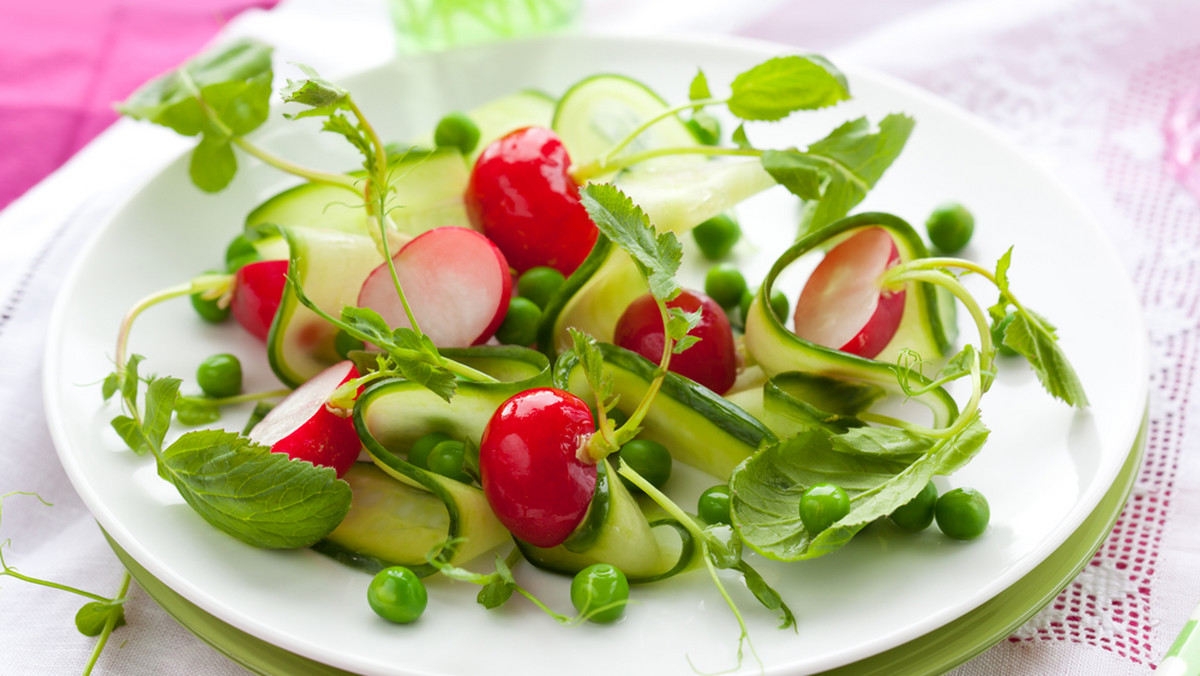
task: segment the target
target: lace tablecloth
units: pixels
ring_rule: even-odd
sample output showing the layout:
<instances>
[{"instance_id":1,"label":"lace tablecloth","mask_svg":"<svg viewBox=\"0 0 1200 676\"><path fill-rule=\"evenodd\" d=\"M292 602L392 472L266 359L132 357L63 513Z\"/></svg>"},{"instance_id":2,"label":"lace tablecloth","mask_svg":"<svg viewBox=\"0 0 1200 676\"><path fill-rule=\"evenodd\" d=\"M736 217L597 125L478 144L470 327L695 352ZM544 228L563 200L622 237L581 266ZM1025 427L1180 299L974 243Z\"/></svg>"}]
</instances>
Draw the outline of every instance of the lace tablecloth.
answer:
<instances>
[{"instance_id":1,"label":"lace tablecloth","mask_svg":"<svg viewBox=\"0 0 1200 676\"><path fill-rule=\"evenodd\" d=\"M958 669L957 674L1134 674L1152 671L1200 598L1200 442L1194 430L1200 284L1200 5L1184 0L864 0L852 3L806 3L771 0L667 2L594 0L585 6L584 28L647 33L727 33L771 40L893 74L954 102L984 119L1058 175L1091 208L1119 248L1145 308L1151 348L1151 393L1146 456L1133 493L1111 536L1081 574L1051 604L1006 640ZM369 1L292 0L269 12L250 0L200 3L186 12L165 2L112 0L66 11L52 2L39 7L0 7L0 25L31 33L0 51L0 205L14 199L114 119L102 103L121 98L141 80L197 49L215 30L259 36L278 45L281 58L312 64L331 77L388 59L391 54L383 8ZM121 199L181 150L182 140L121 121L0 213L0 413L5 439L0 444L0 491L35 491L57 505L49 510L20 497L6 501L1 537L6 561L25 572L105 594L115 594L122 570L64 475L52 447L41 406L40 349L59 279L75 258L76 244L109 215ZM80 601L74 596L0 577L0 674L77 673L87 661L93 643L77 634L71 620ZM242 669L189 634L136 587L125 604L129 624L118 631L97 666L100 673L243 673ZM51 30L47 16L65 17Z\"/></svg>"}]
</instances>

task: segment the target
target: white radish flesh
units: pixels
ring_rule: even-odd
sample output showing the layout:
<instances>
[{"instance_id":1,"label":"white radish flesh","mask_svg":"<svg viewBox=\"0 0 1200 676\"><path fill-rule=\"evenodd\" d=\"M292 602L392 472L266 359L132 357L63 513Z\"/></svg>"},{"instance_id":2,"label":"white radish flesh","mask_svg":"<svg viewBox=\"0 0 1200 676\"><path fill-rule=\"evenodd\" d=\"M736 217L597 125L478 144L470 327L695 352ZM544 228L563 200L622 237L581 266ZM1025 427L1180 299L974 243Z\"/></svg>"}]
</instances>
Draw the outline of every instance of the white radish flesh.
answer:
<instances>
[{"instance_id":1,"label":"white radish flesh","mask_svg":"<svg viewBox=\"0 0 1200 676\"><path fill-rule=\"evenodd\" d=\"M444 227L426 232L406 244L393 258L399 282L420 329L439 347L464 347L485 342L499 326L507 311L512 289L512 278L507 262L498 248L482 234L466 228ZM411 327L387 265L382 264L368 276L358 297L358 306L374 309L394 328Z\"/></svg>"},{"instance_id":2,"label":"white radish flesh","mask_svg":"<svg viewBox=\"0 0 1200 676\"><path fill-rule=\"evenodd\" d=\"M903 314L905 295L904 289L895 290L882 288L878 279L886 270L899 262L899 254L891 235L882 228L869 228L856 233L829 251L810 276L797 302L794 315L794 330L797 335L816 344L871 358L880 353L895 334Z\"/></svg>"}]
</instances>

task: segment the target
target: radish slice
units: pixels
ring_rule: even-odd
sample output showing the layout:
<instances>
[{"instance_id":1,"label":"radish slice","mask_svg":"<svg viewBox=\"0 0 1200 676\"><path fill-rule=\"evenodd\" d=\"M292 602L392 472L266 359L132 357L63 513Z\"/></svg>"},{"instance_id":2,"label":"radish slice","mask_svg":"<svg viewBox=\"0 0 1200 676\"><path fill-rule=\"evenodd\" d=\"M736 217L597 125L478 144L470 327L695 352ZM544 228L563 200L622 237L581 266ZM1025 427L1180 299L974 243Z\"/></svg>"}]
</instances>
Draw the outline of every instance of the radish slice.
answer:
<instances>
[{"instance_id":1,"label":"radish slice","mask_svg":"<svg viewBox=\"0 0 1200 676\"><path fill-rule=\"evenodd\" d=\"M443 227L428 231L410 241L393 258L400 284L421 330L439 347L464 347L485 342L499 326L507 311L512 289L512 278L504 255L487 237L473 230L459 227ZM383 263L368 276L359 294L358 306L374 309L393 327L411 327L397 293L387 265Z\"/></svg>"},{"instance_id":2,"label":"radish slice","mask_svg":"<svg viewBox=\"0 0 1200 676\"><path fill-rule=\"evenodd\" d=\"M883 228L869 228L855 234L829 251L810 276L797 302L794 315L794 330L797 335L816 344L869 358L878 355L897 332L904 309L905 293L903 289L894 291L881 288L877 280L886 270L899 262L899 253L892 237Z\"/></svg>"},{"instance_id":3,"label":"radish slice","mask_svg":"<svg viewBox=\"0 0 1200 676\"><path fill-rule=\"evenodd\" d=\"M351 418L337 415L325 406L331 394L344 383L360 376L352 361L343 361L327 368L295 390L269 412L249 433L249 438L256 442L270 447L273 452L283 453L295 460L309 461L315 465L333 467L340 478L355 463L362 446Z\"/></svg>"},{"instance_id":4,"label":"radish slice","mask_svg":"<svg viewBox=\"0 0 1200 676\"><path fill-rule=\"evenodd\" d=\"M240 268L235 275L234 288L231 303L231 312L238 323L250 333L263 340L267 340L271 325L280 304L285 285L288 268L288 260L268 260L248 264Z\"/></svg>"}]
</instances>

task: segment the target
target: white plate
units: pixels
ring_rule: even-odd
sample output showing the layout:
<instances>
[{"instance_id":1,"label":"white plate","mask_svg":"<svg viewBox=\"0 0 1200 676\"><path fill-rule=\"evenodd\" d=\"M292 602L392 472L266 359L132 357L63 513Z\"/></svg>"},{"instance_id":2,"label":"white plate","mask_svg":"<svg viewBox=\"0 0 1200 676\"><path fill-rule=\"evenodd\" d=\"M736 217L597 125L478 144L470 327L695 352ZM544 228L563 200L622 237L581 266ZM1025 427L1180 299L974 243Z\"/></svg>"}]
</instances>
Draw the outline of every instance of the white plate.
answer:
<instances>
[{"instance_id":1,"label":"white plate","mask_svg":"<svg viewBox=\"0 0 1200 676\"><path fill-rule=\"evenodd\" d=\"M856 100L835 109L754 130L751 138L763 146L806 145L850 117L906 112L918 121L908 147L860 210L884 210L919 224L934 205L948 198L966 203L977 215L976 235L965 255L989 266L1012 244L1015 248L1011 277L1019 297L1058 325L1063 347L1080 373L1093 406L1077 413L1043 393L1029 369L1008 362L984 402L985 421L994 433L980 458L940 487L970 485L984 491L992 505L992 524L986 536L966 544L929 532L906 537L887 527L872 528L839 553L805 564L759 566L795 611L799 631L778 631L776 616L763 610L729 577L766 673L811 672L857 661L933 630L993 597L1033 568L1077 527L1109 487L1133 444L1147 399L1147 356L1139 307L1112 247L1091 217L1050 175L972 117L912 87L843 63ZM60 457L82 498L114 540L159 580L220 620L300 655L356 672L431 674L688 673L733 668L738 636L736 622L702 572L636 590L626 618L616 626L561 627L519 599L491 613L474 604L474 586L432 581L430 608L417 625L390 626L371 614L365 603L366 576L309 551L279 552L252 549L204 523L155 472L151 461L126 451L107 425L115 411L101 406L97 382L108 372L119 319L138 298L217 264L248 210L291 180L248 159L230 189L213 197L191 187L183 158L151 182L99 233L62 289L47 344L45 404ZM682 100L698 66L715 89L782 48L758 42L576 37L502 45L404 61L344 81L386 138L408 138L428 129L439 116L527 86L558 93L583 76L601 71L640 78L670 100ZM249 391L275 387L259 343L233 326L203 326L184 300L154 308L137 322L129 349L148 356L146 370L189 378L202 357L232 351L247 365ZM748 270L758 271L793 234L796 202L778 188L739 210L752 242L740 246ZM332 169L351 169L356 161L328 133L317 138L311 121L285 122L275 117L258 140L297 160ZM520 579L555 607L569 609L563 580L523 567ZM759 665L748 651L741 669L757 673Z\"/></svg>"}]
</instances>

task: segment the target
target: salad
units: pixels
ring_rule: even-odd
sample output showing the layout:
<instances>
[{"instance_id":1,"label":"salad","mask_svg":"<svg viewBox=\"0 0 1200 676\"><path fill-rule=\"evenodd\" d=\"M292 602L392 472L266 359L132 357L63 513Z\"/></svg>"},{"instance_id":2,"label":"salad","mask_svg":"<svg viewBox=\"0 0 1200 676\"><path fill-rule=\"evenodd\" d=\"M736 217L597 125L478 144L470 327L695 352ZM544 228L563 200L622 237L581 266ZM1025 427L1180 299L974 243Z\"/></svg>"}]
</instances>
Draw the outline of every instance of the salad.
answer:
<instances>
[{"instance_id":1,"label":"salad","mask_svg":"<svg viewBox=\"0 0 1200 676\"><path fill-rule=\"evenodd\" d=\"M493 609L522 594L563 622L616 620L638 586L704 570L747 633L719 570L733 570L785 629L795 623L787 602L753 568L756 556L793 563L830 554L878 519L919 531L935 520L948 537L971 539L986 530L986 500L965 486L938 497L930 479L962 468L987 441L980 411L1002 347L1027 358L1050 394L1078 407L1088 402L1049 325L1008 290L1008 253L995 266L932 255L916 230L894 214L850 213L898 156L914 124L903 115L849 121L800 148L756 148L746 126L725 134L709 111L721 106L740 121L770 120L834 105L850 96L844 76L819 56L773 58L718 88L698 72L685 102L672 106L628 76L588 77L556 98L523 91L443 120L427 139L396 143L380 139L349 93L309 71L283 93L293 117L317 117L364 155L362 170L347 175L295 165L261 150L247 136L269 116L272 72L269 47L242 41L208 54L143 87L122 111L199 138L190 169L197 187L216 192L233 180L242 151L305 180L249 213L244 233L229 245L226 267L147 296L125 318L104 396L122 408L112 425L133 451L153 456L159 472L207 522L254 547L310 547L376 575L366 607L400 623L419 618L425 599L419 578L437 574L480 587L479 603ZM149 376L125 347L138 315L160 301L189 296L204 321L233 320L265 343L265 357L287 391L241 393L236 362L220 355L204 362L195 377L206 396L181 396L178 378ZM780 185L803 204L795 243L753 287L729 266L714 266L704 290L681 288L676 275L691 231L702 254L720 259L737 231L726 213L750 196ZM520 562L572 577L573 617L549 609L518 583ZM682 463L711 475L714 485L694 506L670 496L671 463ZM223 406L258 399L268 402L241 433L215 428L170 435L172 419L192 428L217 425ZM932 231L947 249L965 236L963 214L953 209ZM776 288L794 262L821 258L800 288ZM966 273L988 279L997 293L983 305L959 282ZM961 345L954 334L954 306L968 313L979 335ZM961 379L970 394L956 402L946 385Z\"/></svg>"}]
</instances>

